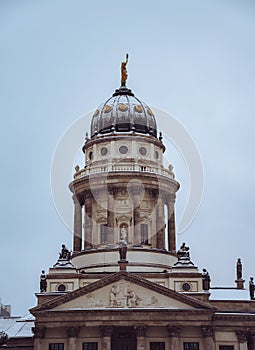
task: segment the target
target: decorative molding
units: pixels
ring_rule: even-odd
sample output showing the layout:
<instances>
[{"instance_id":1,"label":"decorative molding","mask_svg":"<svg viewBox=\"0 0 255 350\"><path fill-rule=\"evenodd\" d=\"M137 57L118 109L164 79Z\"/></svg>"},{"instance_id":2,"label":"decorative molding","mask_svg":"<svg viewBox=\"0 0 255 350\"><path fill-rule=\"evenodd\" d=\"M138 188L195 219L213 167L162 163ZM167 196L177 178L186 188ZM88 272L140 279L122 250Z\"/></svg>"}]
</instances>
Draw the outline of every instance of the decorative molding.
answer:
<instances>
[{"instance_id":1,"label":"decorative molding","mask_svg":"<svg viewBox=\"0 0 255 350\"><path fill-rule=\"evenodd\" d=\"M146 335L146 326L144 325L137 325L139 326L134 326L134 329L137 337L145 337Z\"/></svg>"},{"instance_id":2,"label":"decorative molding","mask_svg":"<svg viewBox=\"0 0 255 350\"><path fill-rule=\"evenodd\" d=\"M201 326L201 330L203 334L203 337L213 337L214 335L214 331L212 327L210 326Z\"/></svg>"},{"instance_id":3,"label":"decorative molding","mask_svg":"<svg viewBox=\"0 0 255 350\"><path fill-rule=\"evenodd\" d=\"M73 326L71 327L66 327L66 332L68 337L71 338L77 338L79 334L80 328L81 327Z\"/></svg>"},{"instance_id":4,"label":"decorative molding","mask_svg":"<svg viewBox=\"0 0 255 350\"><path fill-rule=\"evenodd\" d=\"M181 327L177 326L169 325L167 327L169 337L179 337L180 335Z\"/></svg>"},{"instance_id":5,"label":"decorative molding","mask_svg":"<svg viewBox=\"0 0 255 350\"><path fill-rule=\"evenodd\" d=\"M237 329L236 334L237 338L239 343L243 343L248 341L247 336L248 338L248 336L247 332L238 330Z\"/></svg>"},{"instance_id":6,"label":"decorative molding","mask_svg":"<svg viewBox=\"0 0 255 350\"><path fill-rule=\"evenodd\" d=\"M45 333L46 331L46 327L32 327L32 331L34 335L35 338L39 338L40 339L44 338Z\"/></svg>"},{"instance_id":7,"label":"decorative molding","mask_svg":"<svg viewBox=\"0 0 255 350\"><path fill-rule=\"evenodd\" d=\"M100 328L102 336L103 337L111 337L113 332L113 327L111 326L101 326Z\"/></svg>"}]
</instances>

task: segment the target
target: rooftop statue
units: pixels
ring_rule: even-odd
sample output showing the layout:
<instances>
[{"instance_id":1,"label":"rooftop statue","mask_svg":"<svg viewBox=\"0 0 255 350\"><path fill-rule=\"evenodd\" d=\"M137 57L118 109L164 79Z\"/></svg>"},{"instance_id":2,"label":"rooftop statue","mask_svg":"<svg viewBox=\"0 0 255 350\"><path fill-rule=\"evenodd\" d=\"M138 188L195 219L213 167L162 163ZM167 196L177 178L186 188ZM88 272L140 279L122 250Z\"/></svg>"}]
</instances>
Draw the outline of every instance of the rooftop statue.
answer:
<instances>
[{"instance_id":1,"label":"rooftop statue","mask_svg":"<svg viewBox=\"0 0 255 350\"><path fill-rule=\"evenodd\" d=\"M237 279L242 279L242 265L241 260L242 259L238 258L236 266Z\"/></svg>"},{"instance_id":2,"label":"rooftop statue","mask_svg":"<svg viewBox=\"0 0 255 350\"><path fill-rule=\"evenodd\" d=\"M128 54L126 54L126 61L121 63L121 86L126 86L126 81L128 76L126 67L128 62Z\"/></svg>"},{"instance_id":3,"label":"rooftop statue","mask_svg":"<svg viewBox=\"0 0 255 350\"><path fill-rule=\"evenodd\" d=\"M64 244L62 244L62 248L60 253L59 254L59 259L68 260L70 260L71 255L71 251L68 250Z\"/></svg>"},{"instance_id":4,"label":"rooftop statue","mask_svg":"<svg viewBox=\"0 0 255 350\"><path fill-rule=\"evenodd\" d=\"M47 282L45 272L43 269L40 277L40 292L42 293L46 292L47 288Z\"/></svg>"},{"instance_id":5,"label":"rooftop statue","mask_svg":"<svg viewBox=\"0 0 255 350\"><path fill-rule=\"evenodd\" d=\"M189 258L190 257L189 252L189 247L187 247L185 243L182 243L181 247L180 248L177 253L178 257L178 258L185 257Z\"/></svg>"},{"instance_id":6,"label":"rooftop statue","mask_svg":"<svg viewBox=\"0 0 255 350\"><path fill-rule=\"evenodd\" d=\"M209 274L207 270L204 267L202 275L202 280L203 290L208 290L210 289L210 285L211 279Z\"/></svg>"}]
</instances>

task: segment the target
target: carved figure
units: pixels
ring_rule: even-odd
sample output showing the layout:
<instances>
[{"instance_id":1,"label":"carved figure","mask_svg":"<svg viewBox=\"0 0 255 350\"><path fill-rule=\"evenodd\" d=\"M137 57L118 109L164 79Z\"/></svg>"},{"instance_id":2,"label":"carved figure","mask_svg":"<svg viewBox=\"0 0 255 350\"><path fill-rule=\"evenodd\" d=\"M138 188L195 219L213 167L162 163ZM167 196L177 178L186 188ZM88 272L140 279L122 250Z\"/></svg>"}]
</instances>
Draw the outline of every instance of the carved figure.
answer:
<instances>
[{"instance_id":1,"label":"carved figure","mask_svg":"<svg viewBox=\"0 0 255 350\"><path fill-rule=\"evenodd\" d=\"M242 279L242 265L241 260L242 259L238 258L236 266L237 279Z\"/></svg>"},{"instance_id":2,"label":"carved figure","mask_svg":"<svg viewBox=\"0 0 255 350\"><path fill-rule=\"evenodd\" d=\"M42 293L46 292L47 288L47 282L45 272L43 269L40 277L40 292Z\"/></svg>"},{"instance_id":3,"label":"carved figure","mask_svg":"<svg viewBox=\"0 0 255 350\"><path fill-rule=\"evenodd\" d=\"M178 258L183 257L188 257L188 258L190 257L189 252L189 247L187 247L185 243L182 243L181 247L180 248L177 253L178 257Z\"/></svg>"},{"instance_id":4,"label":"carved figure","mask_svg":"<svg viewBox=\"0 0 255 350\"><path fill-rule=\"evenodd\" d=\"M140 299L141 298L138 298L133 290L128 290L127 297L127 306L130 307L134 307L138 305L139 305Z\"/></svg>"},{"instance_id":5,"label":"carved figure","mask_svg":"<svg viewBox=\"0 0 255 350\"><path fill-rule=\"evenodd\" d=\"M70 260L71 252L67 249L65 245L63 243L61 251L59 254L59 259Z\"/></svg>"},{"instance_id":6,"label":"carved figure","mask_svg":"<svg viewBox=\"0 0 255 350\"><path fill-rule=\"evenodd\" d=\"M128 62L128 54L126 54L126 61L121 63L121 85L124 86L125 86L126 82L128 76L126 67Z\"/></svg>"},{"instance_id":7,"label":"carved figure","mask_svg":"<svg viewBox=\"0 0 255 350\"><path fill-rule=\"evenodd\" d=\"M208 290L210 289L210 285L211 279L209 274L207 270L204 267L202 275L202 284L203 290Z\"/></svg>"},{"instance_id":8,"label":"carved figure","mask_svg":"<svg viewBox=\"0 0 255 350\"><path fill-rule=\"evenodd\" d=\"M115 307L118 306L117 296L119 293L119 291L117 285L114 284L111 289L110 296L110 305L111 307Z\"/></svg>"},{"instance_id":9,"label":"carved figure","mask_svg":"<svg viewBox=\"0 0 255 350\"><path fill-rule=\"evenodd\" d=\"M255 286L253 281L253 277L250 277L249 285L250 299L253 300L255 299L254 296Z\"/></svg>"},{"instance_id":10,"label":"carved figure","mask_svg":"<svg viewBox=\"0 0 255 350\"><path fill-rule=\"evenodd\" d=\"M126 261L127 249L127 243L125 239L121 239L119 243L119 250L120 260L122 261Z\"/></svg>"},{"instance_id":11,"label":"carved figure","mask_svg":"<svg viewBox=\"0 0 255 350\"><path fill-rule=\"evenodd\" d=\"M126 242L127 236L127 227L121 227L120 232L120 238L121 240L125 240Z\"/></svg>"}]
</instances>

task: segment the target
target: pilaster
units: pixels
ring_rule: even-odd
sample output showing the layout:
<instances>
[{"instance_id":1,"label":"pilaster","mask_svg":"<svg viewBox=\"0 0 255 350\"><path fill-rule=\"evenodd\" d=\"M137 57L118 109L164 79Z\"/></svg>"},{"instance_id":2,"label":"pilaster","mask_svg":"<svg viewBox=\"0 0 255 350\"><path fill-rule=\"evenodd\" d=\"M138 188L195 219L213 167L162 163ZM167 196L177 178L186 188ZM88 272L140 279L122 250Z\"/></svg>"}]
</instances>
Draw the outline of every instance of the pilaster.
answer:
<instances>
[{"instance_id":1,"label":"pilaster","mask_svg":"<svg viewBox=\"0 0 255 350\"><path fill-rule=\"evenodd\" d=\"M212 327L210 326L202 326L201 329L203 336L204 350L215 350L214 333L214 331Z\"/></svg>"},{"instance_id":2,"label":"pilaster","mask_svg":"<svg viewBox=\"0 0 255 350\"><path fill-rule=\"evenodd\" d=\"M111 326L103 326L99 329L101 330L102 338L103 338L102 341L103 342L102 345L103 350L111 350L111 339L113 331L113 327Z\"/></svg>"},{"instance_id":3,"label":"pilaster","mask_svg":"<svg viewBox=\"0 0 255 350\"><path fill-rule=\"evenodd\" d=\"M246 350L248 349L248 345L247 332L243 331L238 331L240 330L236 331L236 335L239 343L239 350Z\"/></svg>"},{"instance_id":4,"label":"pilaster","mask_svg":"<svg viewBox=\"0 0 255 350\"><path fill-rule=\"evenodd\" d=\"M168 325L167 328L170 342L169 346L169 350L175 350L179 349L179 339L180 335L181 327L172 325Z\"/></svg>"},{"instance_id":5,"label":"pilaster","mask_svg":"<svg viewBox=\"0 0 255 350\"><path fill-rule=\"evenodd\" d=\"M135 334L136 332L137 342L137 350L145 350L146 348L145 340L146 334L146 326L144 325L137 325L139 326L134 326Z\"/></svg>"},{"instance_id":6,"label":"pilaster","mask_svg":"<svg viewBox=\"0 0 255 350\"><path fill-rule=\"evenodd\" d=\"M81 327L68 327L67 326L66 331L68 338L68 350L76 350L76 341L79 334L80 328Z\"/></svg>"},{"instance_id":7,"label":"pilaster","mask_svg":"<svg viewBox=\"0 0 255 350\"><path fill-rule=\"evenodd\" d=\"M32 331L34 334L35 341L34 342L34 350L42 350L43 343L41 342L43 342L42 338L43 340L46 331L46 327L32 327Z\"/></svg>"}]
</instances>

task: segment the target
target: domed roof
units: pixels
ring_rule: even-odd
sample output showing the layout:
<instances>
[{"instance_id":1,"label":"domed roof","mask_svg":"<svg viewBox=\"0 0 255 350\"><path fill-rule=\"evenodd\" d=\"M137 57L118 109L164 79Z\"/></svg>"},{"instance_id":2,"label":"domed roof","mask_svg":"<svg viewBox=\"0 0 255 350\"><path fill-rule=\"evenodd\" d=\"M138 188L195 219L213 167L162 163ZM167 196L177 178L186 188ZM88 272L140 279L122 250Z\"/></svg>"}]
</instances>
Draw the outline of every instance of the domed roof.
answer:
<instances>
[{"instance_id":1,"label":"domed roof","mask_svg":"<svg viewBox=\"0 0 255 350\"><path fill-rule=\"evenodd\" d=\"M131 90L125 86L121 86L108 100L97 108L93 115L91 123L91 138L101 134L131 132L147 134L157 137L157 130L156 121L152 111L149 106L134 96Z\"/></svg>"}]
</instances>

